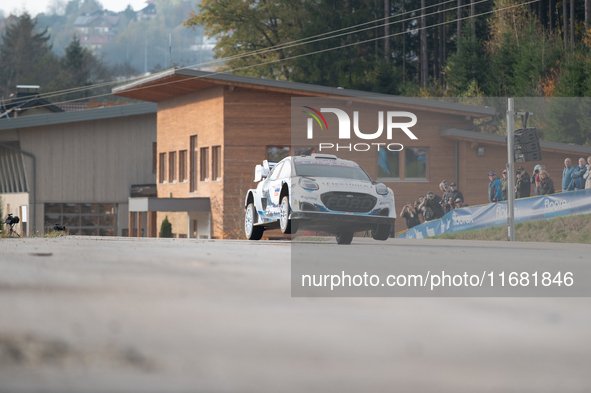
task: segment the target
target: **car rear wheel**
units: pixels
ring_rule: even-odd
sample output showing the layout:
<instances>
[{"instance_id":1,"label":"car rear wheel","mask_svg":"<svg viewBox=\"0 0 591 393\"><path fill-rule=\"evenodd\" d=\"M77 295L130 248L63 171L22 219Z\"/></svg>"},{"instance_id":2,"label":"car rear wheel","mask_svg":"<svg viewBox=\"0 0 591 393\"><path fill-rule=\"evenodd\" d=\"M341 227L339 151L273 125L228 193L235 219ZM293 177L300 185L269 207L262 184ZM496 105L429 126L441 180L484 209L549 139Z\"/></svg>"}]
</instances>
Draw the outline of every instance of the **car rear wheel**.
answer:
<instances>
[{"instance_id":1,"label":"car rear wheel","mask_svg":"<svg viewBox=\"0 0 591 393\"><path fill-rule=\"evenodd\" d=\"M384 241L388 239L389 238L392 225L383 224L379 224L376 228L371 230L371 234L373 238L373 239L378 240Z\"/></svg>"},{"instance_id":2,"label":"car rear wheel","mask_svg":"<svg viewBox=\"0 0 591 393\"><path fill-rule=\"evenodd\" d=\"M280 210L280 228L283 234L289 234L296 233L297 229L293 222L289 218L290 207L289 202L289 196L284 196L281 201Z\"/></svg>"},{"instance_id":3,"label":"car rear wheel","mask_svg":"<svg viewBox=\"0 0 591 393\"><path fill-rule=\"evenodd\" d=\"M351 244L354 234L353 232L340 232L335 235L335 236L337 243L341 245L346 245Z\"/></svg>"},{"instance_id":4,"label":"car rear wheel","mask_svg":"<svg viewBox=\"0 0 591 393\"><path fill-rule=\"evenodd\" d=\"M261 240L264 230L262 227L254 225L256 220L257 213L253 203L250 203L247 207L245 214L245 219L244 226L245 232L247 239L252 240Z\"/></svg>"}]
</instances>

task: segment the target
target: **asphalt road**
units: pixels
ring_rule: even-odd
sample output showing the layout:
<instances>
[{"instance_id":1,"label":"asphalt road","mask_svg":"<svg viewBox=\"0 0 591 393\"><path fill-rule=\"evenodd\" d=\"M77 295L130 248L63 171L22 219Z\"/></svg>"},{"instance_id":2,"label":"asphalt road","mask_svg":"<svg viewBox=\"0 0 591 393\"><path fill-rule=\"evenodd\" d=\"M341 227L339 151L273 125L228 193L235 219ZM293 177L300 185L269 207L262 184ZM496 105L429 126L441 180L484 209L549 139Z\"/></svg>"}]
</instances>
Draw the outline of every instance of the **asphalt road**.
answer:
<instances>
[{"instance_id":1,"label":"asphalt road","mask_svg":"<svg viewBox=\"0 0 591 393\"><path fill-rule=\"evenodd\" d=\"M591 298L294 298L290 297L290 242L259 242L70 237L53 239L0 239L0 392L431 392L588 392L591 388ZM453 261L460 251L476 259L492 250L504 260L510 260L516 248L531 247L532 258L550 252L570 258L589 260L591 245L538 245L430 240L390 240L382 245L400 259L417 258L417 251ZM322 253L341 246L309 244L309 250L322 246ZM353 251L366 244L348 246Z\"/></svg>"}]
</instances>

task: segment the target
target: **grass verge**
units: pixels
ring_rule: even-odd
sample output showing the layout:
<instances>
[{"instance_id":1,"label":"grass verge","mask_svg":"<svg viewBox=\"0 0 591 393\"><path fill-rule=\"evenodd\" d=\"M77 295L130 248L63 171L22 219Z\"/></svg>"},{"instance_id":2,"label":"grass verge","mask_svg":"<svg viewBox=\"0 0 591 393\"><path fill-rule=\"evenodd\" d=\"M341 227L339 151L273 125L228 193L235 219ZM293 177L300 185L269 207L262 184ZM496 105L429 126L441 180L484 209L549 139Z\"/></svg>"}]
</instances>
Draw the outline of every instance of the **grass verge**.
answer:
<instances>
[{"instance_id":1,"label":"grass verge","mask_svg":"<svg viewBox=\"0 0 591 393\"><path fill-rule=\"evenodd\" d=\"M549 220L531 221L515 224L515 241L534 242L584 243L591 244L591 214L585 214L566 217L561 217ZM478 230L472 230L446 234L430 237L433 239L485 240L496 241L502 241L507 239L507 226L494 227Z\"/></svg>"}]
</instances>

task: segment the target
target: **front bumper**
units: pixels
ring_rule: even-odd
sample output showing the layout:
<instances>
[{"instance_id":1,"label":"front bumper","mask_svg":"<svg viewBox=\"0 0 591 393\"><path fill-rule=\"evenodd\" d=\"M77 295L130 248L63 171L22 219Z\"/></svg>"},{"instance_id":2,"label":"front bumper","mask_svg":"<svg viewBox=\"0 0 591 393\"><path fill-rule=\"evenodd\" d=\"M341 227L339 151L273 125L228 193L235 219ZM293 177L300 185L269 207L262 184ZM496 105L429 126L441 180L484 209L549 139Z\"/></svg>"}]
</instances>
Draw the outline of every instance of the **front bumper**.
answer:
<instances>
[{"instance_id":1,"label":"front bumper","mask_svg":"<svg viewBox=\"0 0 591 393\"><path fill-rule=\"evenodd\" d=\"M309 212L295 211L291 213L291 220L296 221L298 230L312 230L325 232L334 234L345 231L350 232L359 232L374 229L379 225L395 225L395 218L386 216L376 216L360 215L341 213Z\"/></svg>"}]
</instances>

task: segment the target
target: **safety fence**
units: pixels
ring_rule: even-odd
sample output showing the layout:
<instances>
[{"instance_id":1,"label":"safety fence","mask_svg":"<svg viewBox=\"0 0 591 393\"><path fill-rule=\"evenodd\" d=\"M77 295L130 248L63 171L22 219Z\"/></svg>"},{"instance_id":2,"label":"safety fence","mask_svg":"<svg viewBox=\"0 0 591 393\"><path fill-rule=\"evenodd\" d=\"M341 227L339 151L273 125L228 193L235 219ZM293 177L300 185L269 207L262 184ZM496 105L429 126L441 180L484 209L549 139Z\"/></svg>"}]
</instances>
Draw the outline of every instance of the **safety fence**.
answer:
<instances>
[{"instance_id":1,"label":"safety fence","mask_svg":"<svg viewBox=\"0 0 591 393\"><path fill-rule=\"evenodd\" d=\"M414 227L397 238L417 239L435 236L446 233L450 233L474 229L481 229L490 227L507 225L507 201L453 210L447 213L440 219L427 222ZM514 211L514 219L515 223L538 220L550 219L562 216L591 213L591 189L519 199L515 200Z\"/></svg>"}]
</instances>

